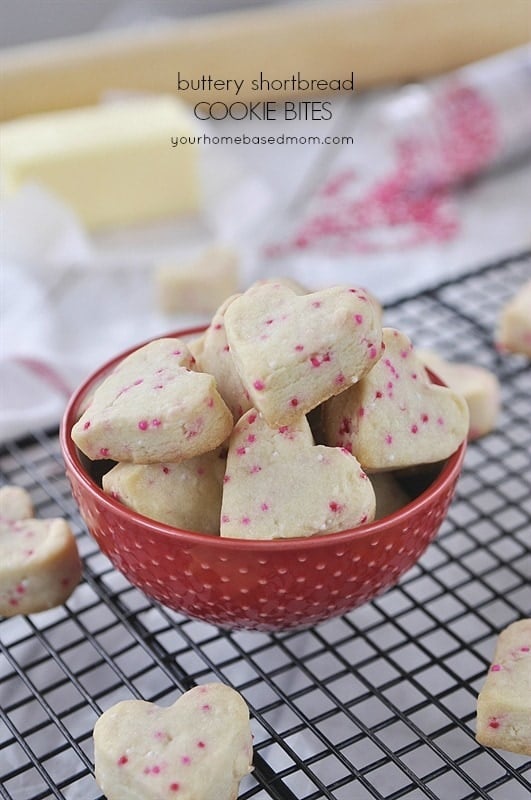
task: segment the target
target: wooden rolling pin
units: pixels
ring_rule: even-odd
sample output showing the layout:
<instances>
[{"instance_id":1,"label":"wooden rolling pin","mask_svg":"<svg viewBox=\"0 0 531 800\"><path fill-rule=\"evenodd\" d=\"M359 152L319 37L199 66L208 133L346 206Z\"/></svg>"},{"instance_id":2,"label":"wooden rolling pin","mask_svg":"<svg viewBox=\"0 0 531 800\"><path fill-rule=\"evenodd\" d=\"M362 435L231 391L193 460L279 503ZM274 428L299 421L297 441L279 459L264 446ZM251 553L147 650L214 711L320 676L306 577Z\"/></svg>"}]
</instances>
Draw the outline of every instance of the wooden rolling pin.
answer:
<instances>
[{"instance_id":1,"label":"wooden rolling pin","mask_svg":"<svg viewBox=\"0 0 531 800\"><path fill-rule=\"evenodd\" d=\"M209 75L246 81L237 100L261 99L260 93L251 91L251 80L262 72L272 78L283 79L299 72L306 78L333 80L348 78L354 72L357 89L437 74L529 41L531 29L531 0L366 0L355 2L334 2L289 4L154 24L141 30L112 31L23 46L0 52L0 88L2 99L0 120L29 113L96 103L106 89L176 92L177 73L193 78ZM229 99L220 92L188 92L182 93L187 101ZM293 93L274 92L275 99Z\"/></svg>"}]
</instances>

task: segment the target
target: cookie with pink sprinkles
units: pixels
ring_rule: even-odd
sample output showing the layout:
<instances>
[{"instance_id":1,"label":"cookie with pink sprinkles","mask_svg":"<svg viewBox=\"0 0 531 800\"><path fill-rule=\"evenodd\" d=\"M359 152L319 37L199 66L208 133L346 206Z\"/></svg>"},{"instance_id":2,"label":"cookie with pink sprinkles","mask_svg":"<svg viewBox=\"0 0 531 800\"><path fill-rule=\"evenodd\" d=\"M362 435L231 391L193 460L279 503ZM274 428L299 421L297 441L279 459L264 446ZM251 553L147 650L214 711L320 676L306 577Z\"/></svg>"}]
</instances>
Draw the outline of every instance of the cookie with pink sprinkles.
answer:
<instances>
[{"instance_id":1,"label":"cookie with pink sprinkles","mask_svg":"<svg viewBox=\"0 0 531 800\"><path fill-rule=\"evenodd\" d=\"M392 328L383 328L385 352L369 373L356 385L323 405L323 425L325 432L325 440L328 445L344 447L355 455L366 471L381 471L437 462L449 457L467 437L469 424L468 406L463 396L449 388L431 383L423 364L417 356L409 339L404 333Z\"/></svg>"},{"instance_id":2,"label":"cookie with pink sprinkles","mask_svg":"<svg viewBox=\"0 0 531 800\"><path fill-rule=\"evenodd\" d=\"M216 380L218 390L233 414L235 421L252 406L248 392L244 387L234 364L227 339L224 319L226 310L239 295L232 295L218 308L200 341L200 347L196 342L193 346L198 368L202 371L213 375Z\"/></svg>"},{"instance_id":3,"label":"cookie with pink sprinkles","mask_svg":"<svg viewBox=\"0 0 531 800\"><path fill-rule=\"evenodd\" d=\"M213 450L226 439L232 428L232 415L217 389L213 375L193 371L194 360L184 342L173 338L164 338L153 341L130 354L103 381L96 390L89 406L72 429L72 438L80 450L92 460L105 459L143 464L181 461Z\"/></svg>"},{"instance_id":4,"label":"cookie with pink sprinkles","mask_svg":"<svg viewBox=\"0 0 531 800\"><path fill-rule=\"evenodd\" d=\"M31 498L23 488L12 486L5 486L0 489L0 616L12 616L40 612L63 604L78 584L81 576L81 564L75 538L67 522L63 518L34 519Z\"/></svg>"},{"instance_id":5,"label":"cookie with pink sprinkles","mask_svg":"<svg viewBox=\"0 0 531 800\"><path fill-rule=\"evenodd\" d=\"M329 398L340 393L357 382L376 364L382 353L380 311L363 289L339 286L301 296L280 281L253 286L233 301L225 311L225 330L234 363L253 406L262 413L268 424L274 426L290 424Z\"/></svg>"},{"instance_id":6,"label":"cookie with pink sprinkles","mask_svg":"<svg viewBox=\"0 0 531 800\"><path fill-rule=\"evenodd\" d=\"M147 517L169 525L187 530L211 534L219 534L222 487L225 470L225 448L218 448L214 451L176 463L146 464L119 463L103 476L102 487L104 491L126 506Z\"/></svg>"},{"instance_id":7,"label":"cookie with pink sprinkles","mask_svg":"<svg viewBox=\"0 0 531 800\"><path fill-rule=\"evenodd\" d=\"M111 707L98 719L94 729L94 751L96 780L108 800L226 800L236 800L241 779L251 772L253 747L247 706L241 695L227 685L212 683L197 686L186 692L171 706L163 708L142 700L125 700Z\"/></svg>"},{"instance_id":8,"label":"cookie with pink sprinkles","mask_svg":"<svg viewBox=\"0 0 531 800\"><path fill-rule=\"evenodd\" d=\"M230 439L221 510L221 536L251 539L266 539L304 537L349 529L373 520L375 512L375 495L371 484L357 460L344 449L315 445L309 425L304 416L295 424L271 428L255 409L251 409L237 423Z\"/></svg>"},{"instance_id":9,"label":"cookie with pink sprinkles","mask_svg":"<svg viewBox=\"0 0 531 800\"><path fill-rule=\"evenodd\" d=\"M506 750L531 756L531 618L516 621L503 630L498 638L493 660L482 688L478 696L476 734L477 741L486 746Z\"/></svg>"}]
</instances>

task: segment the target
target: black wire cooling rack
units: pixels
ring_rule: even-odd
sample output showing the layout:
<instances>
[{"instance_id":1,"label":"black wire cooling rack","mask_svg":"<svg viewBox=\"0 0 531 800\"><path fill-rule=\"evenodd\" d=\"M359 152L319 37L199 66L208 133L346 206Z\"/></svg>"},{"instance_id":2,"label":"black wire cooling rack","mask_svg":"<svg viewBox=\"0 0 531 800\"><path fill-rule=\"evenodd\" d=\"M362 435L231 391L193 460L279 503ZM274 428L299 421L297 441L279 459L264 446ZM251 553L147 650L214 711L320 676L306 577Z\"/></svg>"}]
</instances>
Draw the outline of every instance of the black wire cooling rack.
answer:
<instances>
[{"instance_id":1,"label":"black wire cooling rack","mask_svg":"<svg viewBox=\"0 0 531 800\"><path fill-rule=\"evenodd\" d=\"M35 615L0 620L0 796L8 800L96 800L102 797L93 777L92 729L99 714L118 700L135 697L167 705L193 685L213 680L227 682L243 694L252 712L255 771L241 783L240 800L361 800L378 799L439 800L529 800L531 763L522 756L483 748L475 742L475 705L500 629L531 612L531 370L523 357L499 355L493 347L493 331L499 308L531 274L531 258L520 255L387 307L386 324L402 328L418 346L431 347L456 360L475 361L495 371L502 383L503 409L498 429L469 447L457 496L436 540L394 589L351 613L305 631L274 634L223 631L156 606L115 571L86 532L73 501L64 474L56 432L37 432L0 450L1 480L30 490L38 516L67 516L76 532L84 562L84 579L65 606Z\"/></svg>"}]
</instances>

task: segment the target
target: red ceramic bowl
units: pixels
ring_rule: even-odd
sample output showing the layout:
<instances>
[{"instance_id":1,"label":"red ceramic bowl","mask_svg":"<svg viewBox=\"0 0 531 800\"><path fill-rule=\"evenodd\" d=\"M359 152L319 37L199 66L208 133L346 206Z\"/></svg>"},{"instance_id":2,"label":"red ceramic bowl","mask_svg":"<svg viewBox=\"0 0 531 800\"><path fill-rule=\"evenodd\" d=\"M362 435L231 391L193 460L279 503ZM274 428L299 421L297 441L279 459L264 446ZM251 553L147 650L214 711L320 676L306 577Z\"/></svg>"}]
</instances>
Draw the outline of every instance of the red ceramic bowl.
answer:
<instances>
[{"instance_id":1,"label":"red ceramic bowl","mask_svg":"<svg viewBox=\"0 0 531 800\"><path fill-rule=\"evenodd\" d=\"M66 409L61 429L61 445L72 492L92 536L117 569L149 597L179 612L222 627L270 631L306 627L350 611L397 583L401 575L413 566L436 535L451 502L464 457L465 443L449 458L426 488L406 506L382 520L338 533L288 540L254 541L224 538L172 528L134 512L103 492L97 474L99 463L90 464L80 453L71 439L71 430L99 382L128 352L119 355L94 373L73 395ZM200 333L202 329L192 329L169 335L182 338Z\"/></svg>"}]
</instances>

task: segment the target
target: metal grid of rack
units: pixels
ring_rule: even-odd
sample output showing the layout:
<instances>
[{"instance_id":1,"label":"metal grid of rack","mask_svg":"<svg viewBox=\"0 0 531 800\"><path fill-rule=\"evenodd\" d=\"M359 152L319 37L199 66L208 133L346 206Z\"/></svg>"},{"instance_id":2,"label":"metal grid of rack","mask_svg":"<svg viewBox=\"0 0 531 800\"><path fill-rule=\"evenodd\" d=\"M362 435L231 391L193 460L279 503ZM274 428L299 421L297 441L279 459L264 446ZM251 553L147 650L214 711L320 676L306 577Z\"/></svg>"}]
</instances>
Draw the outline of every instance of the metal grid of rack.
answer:
<instances>
[{"instance_id":1,"label":"metal grid of rack","mask_svg":"<svg viewBox=\"0 0 531 800\"><path fill-rule=\"evenodd\" d=\"M86 532L73 501L65 476L56 432L39 432L1 448L1 480L30 490L38 516L66 516L75 530L84 562L84 579L63 607L27 617L0 619L0 796L6 800L96 800L102 797L93 777L92 729L99 714L118 700L134 697L168 705L190 686L212 680L226 682L242 693L251 709L254 740L254 772L241 783L240 800L357 800L382 799L527 800L531 786L531 762L522 756L483 748L474 739L476 696L485 676L497 633L510 622L531 612L531 371L525 358L499 355L493 347L493 329L500 306L531 274L530 255L516 256L387 307L386 324L402 328L418 346L432 347L455 360L474 360L498 373L503 389L503 411L497 431L470 445L457 495L437 539L395 588L351 613L307 630L272 634L240 631L226 632L155 605L116 572Z\"/></svg>"}]
</instances>

